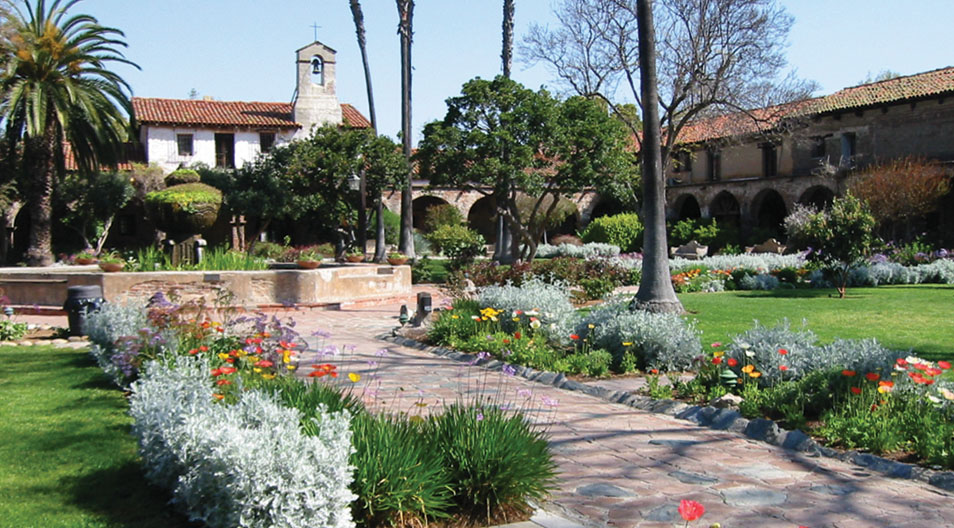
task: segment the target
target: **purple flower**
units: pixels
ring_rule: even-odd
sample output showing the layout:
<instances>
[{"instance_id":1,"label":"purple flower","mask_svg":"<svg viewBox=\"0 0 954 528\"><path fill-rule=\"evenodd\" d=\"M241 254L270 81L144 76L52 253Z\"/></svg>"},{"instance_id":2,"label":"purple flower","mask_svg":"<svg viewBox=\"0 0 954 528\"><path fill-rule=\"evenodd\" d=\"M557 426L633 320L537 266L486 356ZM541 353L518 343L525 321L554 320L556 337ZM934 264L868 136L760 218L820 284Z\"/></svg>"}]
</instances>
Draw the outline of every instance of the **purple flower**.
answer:
<instances>
[{"instance_id":1,"label":"purple flower","mask_svg":"<svg viewBox=\"0 0 954 528\"><path fill-rule=\"evenodd\" d=\"M529 398L532 394L531 390L529 389L518 389L517 391L517 395L525 398Z\"/></svg>"},{"instance_id":2,"label":"purple flower","mask_svg":"<svg viewBox=\"0 0 954 528\"><path fill-rule=\"evenodd\" d=\"M484 414L483 416L482 411L478 410L477 413L476 417L476 421L482 421L484 418Z\"/></svg>"},{"instance_id":3,"label":"purple flower","mask_svg":"<svg viewBox=\"0 0 954 528\"><path fill-rule=\"evenodd\" d=\"M375 355L378 357L384 357L388 355L389 350L385 348L375 351Z\"/></svg>"},{"instance_id":4,"label":"purple flower","mask_svg":"<svg viewBox=\"0 0 954 528\"><path fill-rule=\"evenodd\" d=\"M315 337L325 338L329 338L331 337L331 333L327 331L319 329L320 330L313 331L311 335Z\"/></svg>"},{"instance_id":5,"label":"purple flower","mask_svg":"<svg viewBox=\"0 0 954 528\"><path fill-rule=\"evenodd\" d=\"M490 354L486 351L482 351L477 354L477 360L485 360L490 358Z\"/></svg>"},{"instance_id":6,"label":"purple flower","mask_svg":"<svg viewBox=\"0 0 954 528\"><path fill-rule=\"evenodd\" d=\"M558 404L558 400L550 398L544 395L545 396L541 396L541 400L543 404L552 407L556 407Z\"/></svg>"},{"instance_id":7,"label":"purple flower","mask_svg":"<svg viewBox=\"0 0 954 528\"><path fill-rule=\"evenodd\" d=\"M510 376L514 376L516 373L516 368L509 364L507 364L503 366L502 371L505 375Z\"/></svg>"}]
</instances>

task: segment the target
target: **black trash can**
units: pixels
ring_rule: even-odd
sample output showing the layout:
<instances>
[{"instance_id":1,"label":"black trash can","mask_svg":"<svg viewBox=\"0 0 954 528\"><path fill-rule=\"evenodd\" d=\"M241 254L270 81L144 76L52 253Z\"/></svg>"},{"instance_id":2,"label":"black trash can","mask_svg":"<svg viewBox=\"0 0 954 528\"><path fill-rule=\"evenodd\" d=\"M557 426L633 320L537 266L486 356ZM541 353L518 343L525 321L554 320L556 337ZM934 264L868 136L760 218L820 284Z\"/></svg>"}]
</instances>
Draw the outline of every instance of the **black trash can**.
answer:
<instances>
[{"instance_id":1,"label":"black trash can","mask_svg":"<svg viewBox=\"0 0 954 528\"><path fill-rule=\"evenodd\" d=\"M79 336L87 334L85 329L87 315L100 309L105 301L102 295L102 288L96 284L89 286L71 286L67 288L67 298L63 306L68 314L68 318L70 335L75 336Z\"/></svg>"}]
</instances>

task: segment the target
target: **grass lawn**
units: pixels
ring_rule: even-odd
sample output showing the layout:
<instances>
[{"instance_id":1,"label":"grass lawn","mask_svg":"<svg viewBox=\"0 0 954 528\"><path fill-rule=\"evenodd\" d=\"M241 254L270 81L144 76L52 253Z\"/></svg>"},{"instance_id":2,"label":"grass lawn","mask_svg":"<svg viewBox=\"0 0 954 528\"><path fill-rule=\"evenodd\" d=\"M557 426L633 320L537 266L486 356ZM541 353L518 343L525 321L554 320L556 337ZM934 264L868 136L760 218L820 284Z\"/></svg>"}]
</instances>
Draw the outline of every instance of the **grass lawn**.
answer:
<instances>
[{"instance_id":1,"label":"grass lawn","mask_svg":"<svg viewBox=\"0 0 954 528\"><path fill-rule=\"evenodd\" d=\"M809 289L762 291L741 291L683 294L678 296L689 313L688 318L696 320L704 344L730 341L732 336L751 328L755 319L769 327L786 317L796 328L805 320L808 328L824 343L840 338L875 338L886 347L902 350L911 350L924 359L936 360L941 359L954 360L954 285L929 285L912 285L882 286L875 288L848 288L846 299L839 299L835 289Z\"/></svg>"},{"instance_id":2,"label":"grass lawn","mask_svg":"<svg viewBox=\"0 0 954 528\"><path fill-rule=\"evenodd\" d=\"M85 350L45 348L0 347L0 440L0 527L175 528L193 526L168 506L168 494L149 485L142 475L134 439L128 434L131 422L122 393L108 382Z\"/></svg>"}]
</instances>

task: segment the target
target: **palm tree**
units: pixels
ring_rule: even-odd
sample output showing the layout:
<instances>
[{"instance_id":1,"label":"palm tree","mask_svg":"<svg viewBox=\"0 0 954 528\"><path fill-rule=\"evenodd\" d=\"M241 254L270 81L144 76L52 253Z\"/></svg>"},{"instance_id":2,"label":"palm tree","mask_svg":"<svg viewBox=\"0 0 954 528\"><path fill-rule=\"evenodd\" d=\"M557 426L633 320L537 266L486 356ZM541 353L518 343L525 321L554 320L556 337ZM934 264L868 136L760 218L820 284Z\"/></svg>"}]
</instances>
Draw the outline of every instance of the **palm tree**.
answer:
<instances>
[{"instance_id":1,"label":"palm tree","mask_svg":"<svg viewBox=\"0 0 954 528\"><path fill-rule=\"evenodd\" d=\"M25 9L16 6L4 15L6 26L0 37L0 54L5 62L0 70L0 119L5 123L7 136L21 143L25 197L30 210L31 228L26 259L28 265L39 266L52 264L51 239L51 197L56 175L64 170L63 142L69 142L76 162L83 171L96 170L100 164L114 163L118 159L129 132L132 115L129 85L118 75L106 67L118 62L139 68L124 57L120 49L126 46L123 33L117 29L99 25L96 18L83 14L71 16L67 12L81 0L54 0L47 9L47 0L38 0L35 6L28 0L24 0Z\"/></svg>"},{"instance_id":2,"label":"palm tree","mask_svg":"<svg viewBox=\"0 0 954 528\"><path fill-rule=\"evenodd\" d=\"M369 108L369 113L372 129L377 133L375 106L374 104L371 75L367 51L363 12L359 0L349 0L355 26L357 41L362 58ZM386 256L385 237L385 228L383 216L383 202L381 194L375 198L376 216L376 229L374 262L383 262ZM359 205L358 229L360 234L359 241L363 252L366 241L366 180L362 173L361 190L361 199Z\"/></svg>"},{"instance_id":3,"label":"palm tree","mask_svg":"<svg viewBox=\"0 0 954 528\"><path fill-rule=\"evenodd\" d=\"M413 260L415 256L413 230L412 189L410 161L412 148L411 141L411 60L412 23L414 0L396 0L399 17L399 32L401 45L402 99L402 140L404 153L409 165L408 174L401 193L401 228L399 244L399 250Z\"/></svg>"},{"instance_id":4,"label":"palm tree","mask_svg":"<svg viewBox=\"0 0 954 528\"><path fill-rule=\"evenodd\" d=\"M639 62L643 118L643 135L641 153L642 158L643 214L645 226L643 272L633 306L653 312L683 313L684 309L676 295L671 281L668 257L665 218L665 188L662 169L661 137L656 66L655 38L652 0L637 0L637 21Z\"/></svg>"}]
</instances>

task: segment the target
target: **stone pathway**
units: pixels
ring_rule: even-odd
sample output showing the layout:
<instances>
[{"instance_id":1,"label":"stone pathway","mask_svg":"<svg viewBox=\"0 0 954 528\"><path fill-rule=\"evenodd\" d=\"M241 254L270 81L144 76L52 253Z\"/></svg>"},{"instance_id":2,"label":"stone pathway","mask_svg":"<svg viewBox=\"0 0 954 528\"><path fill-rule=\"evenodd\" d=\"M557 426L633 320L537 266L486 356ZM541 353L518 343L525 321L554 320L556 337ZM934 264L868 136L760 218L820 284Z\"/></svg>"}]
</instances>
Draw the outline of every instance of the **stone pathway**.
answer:
<instances>
[{"instance_id":1,"label":"stone pathway","mask_svg":"<svg viewBox=\"0 0 954 528\"><path fill-rule=\"evenodd\" d=\"M735 433L705 428L671 417L612 403L581 393L563 390L376 339L396 326L399 304L377 306L355 306L336 311L288 311L280 315L293 317L303 335L319 329L332 333L324 343L338 345L344 351L336 358L303 357L302 376L311 362L334 362L341 373L356 372L363 376L353 388L374 408L413 414L431 412L453 402L481 396L524 409L533 420L548 431L560 474L559 487L544 508L587 526L641 527L684 526L676 510L680 499L692 499L705 505L706 515L689 526L707 526L718 521L725 528L762 527L860 528L865 527L954 527L954 501L950 493L918 481L888 478L849 463L779 448ZM534 525L568 528L574 523L551 516L548 522L538 522ZM348 384L344 375L337 380Z\"/></svg>"}]
</instances>

